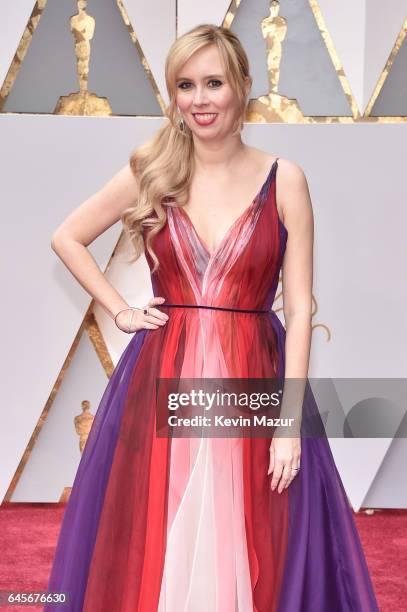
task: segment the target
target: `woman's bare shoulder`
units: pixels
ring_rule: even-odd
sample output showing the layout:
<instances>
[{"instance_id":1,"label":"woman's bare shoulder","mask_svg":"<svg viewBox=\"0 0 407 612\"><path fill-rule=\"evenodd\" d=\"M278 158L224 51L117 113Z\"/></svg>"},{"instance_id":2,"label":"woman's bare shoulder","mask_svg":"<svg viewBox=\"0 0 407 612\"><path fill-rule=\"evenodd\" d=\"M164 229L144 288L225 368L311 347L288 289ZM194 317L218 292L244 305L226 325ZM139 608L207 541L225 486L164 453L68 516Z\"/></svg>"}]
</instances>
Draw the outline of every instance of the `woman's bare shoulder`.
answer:
<instances>
[{"instance_id":1,"label":"woman's bare shoulder","mask_svg":"<svg viewBox=\"0 0 407 612\"><path fill-rule=\"evenodd\" d=\"M278 160L279 175L283 175L284 180L290 179L294 181L300 181L305 179L305 174L303 169L300 164L292 160L284 158L275 153L274 155L255 147L249 147L251 150L253 155L257 156L260 163L263 159L266 165L271 164Z\"/></svg>"},{"instance_id":2,"label":"woman's bare shoulder","mask_svg":"<svg viewBox=\"0 0 407 612\"><path fill-rule=\"evenodd\" d=\"M286 177L290 177L294 180L302 180L306 179L304 170L301 165L297 162L293 160L286 158L281 157L277 155L279 167L281 170L280 174L282 174Z\"/></svg>"},{"instance_id":3,"label":"woman's bare shoulder","mask_svg":"<svg viewBox=\"0 0 407 612\"><path fill-rule=\"evenodd\" d=\"M291 198L293 194L301 194L305 195L309 194L308 184L305 172L301 165L296 161L284 158L278 157L278 167L277 184L279 188L280 201Z\"/></svg>"},{"instance_id":4,"label":"woman's bare shoulder","mask_svg":"<svg viewBox=\"0 0 407 612\"><path fill-rule=\"evenodd\" d=\"M113 178L117 185L127 190L131 193L132 198L136 199L138 195L138 179L132 167L130 162L129 162L121 168Z\"/></svg>"},{"instance_id":5,"label":"woman's bare shoulder","mask_svg":"<svg viewBox=\"0 0 407 612\"><path fill-rule=\"evenodd\" d=\"M289 159L278 157L278 171L276 185L276 197L278 208L286 224L297 222L301 219L304 223L312 220L312 204L307 180L303 167L297 162Z\"/></svg>"}]
</instances>

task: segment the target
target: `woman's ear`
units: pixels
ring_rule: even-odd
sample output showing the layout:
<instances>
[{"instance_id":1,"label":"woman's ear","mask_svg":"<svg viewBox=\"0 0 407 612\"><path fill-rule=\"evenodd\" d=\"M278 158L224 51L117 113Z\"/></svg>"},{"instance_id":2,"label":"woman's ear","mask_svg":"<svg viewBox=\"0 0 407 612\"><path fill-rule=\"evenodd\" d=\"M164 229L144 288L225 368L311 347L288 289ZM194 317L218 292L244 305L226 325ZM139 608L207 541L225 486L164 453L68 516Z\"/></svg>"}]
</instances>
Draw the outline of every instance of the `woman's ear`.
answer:
<instances>
[{"instance_id":1,"label":"woman's ear","mask_svg":"<svg viewBox=\"0 0 407 612\"><path fill-rule=\"evenodd\" d=\"M245 92L246 98L248 97L251 89L252 83L252 77L250 76L246 76L245 79Z\"/></svg>"}]
</instances>

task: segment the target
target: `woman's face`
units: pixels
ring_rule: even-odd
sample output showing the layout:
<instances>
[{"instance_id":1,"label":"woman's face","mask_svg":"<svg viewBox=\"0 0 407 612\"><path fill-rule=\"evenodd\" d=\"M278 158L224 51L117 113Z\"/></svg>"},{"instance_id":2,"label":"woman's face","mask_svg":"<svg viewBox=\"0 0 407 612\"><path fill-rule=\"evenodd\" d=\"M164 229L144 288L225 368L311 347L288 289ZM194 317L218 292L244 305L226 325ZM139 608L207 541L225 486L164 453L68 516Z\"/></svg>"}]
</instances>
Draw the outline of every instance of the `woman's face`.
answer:
<instances>
[{"instance_id":1,"label":"woman's face","mask_svg":"<svg viewBox=\"0 0 407 612\"><path fill-rule=\"evenodd\" d=\"M176 102L185 122L196 137L207 140L222 138L233 130L237 109L234 97L234 93L223 70L219 53L216 45L209 45L198 51L184 64L176 80Z\"/></svg>"}]
</instances>

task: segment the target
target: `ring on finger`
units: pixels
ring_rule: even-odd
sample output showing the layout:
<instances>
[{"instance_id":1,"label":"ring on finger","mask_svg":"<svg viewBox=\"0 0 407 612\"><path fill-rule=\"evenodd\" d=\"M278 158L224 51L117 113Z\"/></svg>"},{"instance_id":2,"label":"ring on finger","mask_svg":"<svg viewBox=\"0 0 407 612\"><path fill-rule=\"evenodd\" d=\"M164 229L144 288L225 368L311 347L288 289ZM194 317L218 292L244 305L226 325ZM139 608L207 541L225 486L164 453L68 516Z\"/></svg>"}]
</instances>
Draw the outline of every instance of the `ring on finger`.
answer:
<instances>
[{"instance_id":1,"label":"ring on finger","mask_svg":"<svg viewBox=\"0 0 407 612\"><path fill-rule=\"evenodd\" d=\"M288 466L286 466L283 471L282 476L282 480L284 480L287 482L288 482L293 478L293 474L292 473L290 474Z\"/></svg>"}]
</instances>

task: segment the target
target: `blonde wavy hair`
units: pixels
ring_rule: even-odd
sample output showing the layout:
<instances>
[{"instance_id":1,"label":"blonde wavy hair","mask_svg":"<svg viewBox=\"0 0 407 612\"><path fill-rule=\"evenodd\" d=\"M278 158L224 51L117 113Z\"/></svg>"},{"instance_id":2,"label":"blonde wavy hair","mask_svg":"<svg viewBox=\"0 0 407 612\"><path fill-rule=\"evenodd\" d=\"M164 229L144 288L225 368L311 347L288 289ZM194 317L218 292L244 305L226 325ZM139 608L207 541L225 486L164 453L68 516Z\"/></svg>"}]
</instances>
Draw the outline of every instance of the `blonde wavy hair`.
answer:
<instances>
[{"instance_id":1,"label":"blonde wavy hair","mask_svg":"<svg viewBox=\"0 0 407 612\"><path fill-rule=\"evenodd\" d=\"M166 58L165 71L166 85L170 102L165 112L165 123L153 137L131 154L130 166L138 181L139 190L137 202L134 207L127 208L120 216L124 229L134 247L135 254L130 263L136 260L146 247L154 263L152 273L158 269L159 261L151 246L152 239L165 226L167 219L164 203L169 201L181 206L187 203L191 179L194 171L194 145L191 131L185 123L181 124L176 102L176 79L183 66L195 52L208 45L216 45L219 51L223 68L234 93L237 107L237 115L233 128L233 134L237 134L242 130L246 112L247 103L246 80L252 83L247 55L238 37L231 31L223 27L210 24L201 24L182 35L173 43ZM143 233L144 228L149 228L144 240Z\"/></svg>"}]
</instances>

